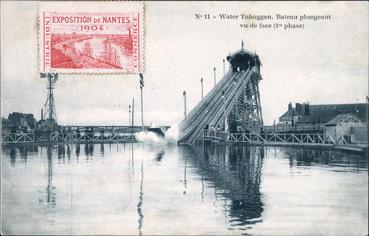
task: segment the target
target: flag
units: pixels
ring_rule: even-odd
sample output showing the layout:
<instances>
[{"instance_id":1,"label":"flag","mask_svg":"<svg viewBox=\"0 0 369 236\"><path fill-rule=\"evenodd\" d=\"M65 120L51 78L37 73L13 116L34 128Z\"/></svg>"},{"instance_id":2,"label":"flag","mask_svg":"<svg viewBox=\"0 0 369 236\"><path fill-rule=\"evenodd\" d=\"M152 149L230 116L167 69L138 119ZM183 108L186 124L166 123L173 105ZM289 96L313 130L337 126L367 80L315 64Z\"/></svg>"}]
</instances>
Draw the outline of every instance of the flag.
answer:
<instances>
[{"instance_id":1,"label":"flag","mask_svg":"<svg viewBox=\"0 0 369 236\"><path fill-rule=\"evenodd\" d=\"M51 79L57 80L58 78L58 73L50 73L49 75Z\"/></svg>"},{"instance_id":2,"label":"flag","mask_svg":"<svg viewBox=\"0 0 369 236\"><path fill-rule=\"evenodd\" d=\"M57 80L58 78L58 73L40 73L40 78L48 78Z\"/></svg>"},{"instance_id":3,"label":"flag","mask_svg":"<svg viewBox=\"0 0 369 236\"><path fill-rule=\"evenodd\" d=\"M140 88L141 90L144 86L144 81L143 74L141 73L139 74L140 78Z\"/></svg>"}]
</instances>

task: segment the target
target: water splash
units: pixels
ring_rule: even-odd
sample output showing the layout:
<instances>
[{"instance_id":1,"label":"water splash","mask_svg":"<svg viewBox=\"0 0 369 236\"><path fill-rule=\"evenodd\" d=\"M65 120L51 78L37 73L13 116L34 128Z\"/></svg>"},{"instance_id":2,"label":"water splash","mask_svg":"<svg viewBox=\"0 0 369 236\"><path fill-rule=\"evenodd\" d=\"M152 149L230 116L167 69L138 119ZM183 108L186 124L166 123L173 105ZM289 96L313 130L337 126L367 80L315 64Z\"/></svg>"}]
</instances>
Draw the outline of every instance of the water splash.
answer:
<instances>
[{"instance_id":1,"label":"water splash","mask_svg":"<svg viewBox=\"0 0 369 236\"><path fill-rule=\"evenodd\" d=\"M166 143L165 139L152 132L143 131L136 134L136 139L141 142L146 143L160 144L164 144Z\"/></svg>"},{"instance_id":2,"label":"water splash","mask_svg":"<svg viewBox=\"0 0 369 236\"><path fill-rule=\"evenodd\" d=\"M165 138L167 141L168 142L176 143L178 141L179 133L179 124L177 123L173 124L172 124L168 130L167 130L165 134Z\"/></svg>"},{"instance_id":3,"label":"water splash","mask_svg":"<svg viewBox=\"0 0 369 236\"><path fill-rule=\"evenodd\" d=\"M151 132L143 131L136 134L136 139L141 142L145 143L160 144L172 144L177 143L178 137L179 127L178 129L178 124L173 124L170 129L167 130L165 134L165 137L161 137L155 133L153 132Z\"/></svg>"}]
</instances>

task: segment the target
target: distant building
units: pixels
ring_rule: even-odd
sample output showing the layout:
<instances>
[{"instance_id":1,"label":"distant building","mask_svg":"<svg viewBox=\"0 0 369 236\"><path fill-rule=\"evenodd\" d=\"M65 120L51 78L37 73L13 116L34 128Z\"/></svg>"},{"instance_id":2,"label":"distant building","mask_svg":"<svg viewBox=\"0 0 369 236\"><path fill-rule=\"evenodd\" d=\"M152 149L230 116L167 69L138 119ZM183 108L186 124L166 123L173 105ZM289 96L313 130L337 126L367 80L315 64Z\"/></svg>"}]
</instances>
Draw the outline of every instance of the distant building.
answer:
<instances>
[{"instance_id":1,"label":"distant building","mask_svg":"<svg viewBox=\"0 0 369 236\"><path fill-rule=\"evenodd\" d=\"M331 137L339 143L345 143L343 142L352 143L360 143L364 144L368 142L368 134L367 123L362 122L359 118L352 114L340 114L331 120L326 124L325 135Z\"/></svg>"},{"instance_id":2,"label":"distant building","mask_svg":"<svg viewBox=\"0 0 369 236\"><path fill-rule=\"evenodd\" d=\"M311 105L308 103L296 103L294 108L291 103L288 105L288 109L279 119L279 125L303 125L326 124L338 115L343 114L351 114L358 118L361 122L368 123L368 103L344 104L338 104L316 105Z\"/></svg>"},{"instance_id":3,"label":"distant building","mask_svg":"<svg viewBox=\"0 0 369 236\"><path fill-rule=\"evenodd\" d=\"M369 103L341 104L311 105L308 103L296 103L295 108L291 103L288 105L288 109L279 119L279 124L275 127L269 127L269 131L276 132L310 133L318 133L325 134L326 137L331 138L338 143L362 143L364 144L368 142L368 113Z\"/></svg>"}]
</instances>

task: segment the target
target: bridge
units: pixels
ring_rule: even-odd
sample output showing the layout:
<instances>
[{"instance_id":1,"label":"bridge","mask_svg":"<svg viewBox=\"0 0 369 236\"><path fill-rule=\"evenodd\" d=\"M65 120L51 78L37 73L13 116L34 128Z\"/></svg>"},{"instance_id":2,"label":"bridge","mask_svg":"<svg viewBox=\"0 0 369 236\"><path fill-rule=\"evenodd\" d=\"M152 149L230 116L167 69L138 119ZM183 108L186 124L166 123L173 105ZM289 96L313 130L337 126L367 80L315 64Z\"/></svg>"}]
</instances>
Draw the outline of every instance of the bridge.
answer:
<instances>
[{"instance_id":1,"label":"bridge","mask_svg":"<svg viewBox=\"0 0 369 236\"><path fill-rule=\"evenodd\" d=\"M179 126L179 143L195 143L201 141L203 137L204 130L214 130L225 132L254 132L258 133L262 130L263 124L260 96L258 84L261 79L260 70L261 63L257 54L247 51L242 47L240 50L228 56L227 59L230 65L229 70L219 82L182 121Z\"/></svg>"},{"instance_id":2,"label":"bridge","mask_svg":"<svg viewBox=\"0 0 369 236\"><path fill-rule=\"evenodd\" d=\"M31 132L23 132L19 131L14 133L8 132L2 132L2 143L5 144L30 143L44 142L65 143L82 143L95 142L102 143L106 142L110 143L115 142L128 142L135 141L135 134L136 134L144 130L145 132L151 128L148 126L77 126L64 126L60 125L58 129L51 132L44 133L35 131ZM164 132L168 130L170 126L161 126L156 128Z\"/></svg>"}]
</instances>

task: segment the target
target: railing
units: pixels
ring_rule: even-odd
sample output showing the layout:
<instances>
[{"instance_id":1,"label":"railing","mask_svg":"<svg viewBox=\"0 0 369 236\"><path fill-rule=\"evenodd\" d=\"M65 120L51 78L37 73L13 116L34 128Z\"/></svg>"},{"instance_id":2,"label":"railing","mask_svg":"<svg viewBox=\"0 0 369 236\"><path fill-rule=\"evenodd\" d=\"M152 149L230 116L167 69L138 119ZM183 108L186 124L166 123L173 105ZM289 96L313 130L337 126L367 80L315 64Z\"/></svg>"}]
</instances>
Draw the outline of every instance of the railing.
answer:
<instances>
[{"instance_id":1,"label":"railing","mask_svg":"<svg viewBox=\"0 0 369 236\"><path fill-rule=\"evenodd\" d=\"M130 133L106 133L94 132L90 133L86 132L78 133L73 132L63 133L58 132L47 134L41 136L34 133L24 133L3 133L1 143L4 144L30 143L39 142L126 142L135 140L134 134Z\"/></svg>"},{"instance_id":2,"label":"railing","mask_svg":"<svg viewBox=\"0 0 369 236\"><path fill-rule=\"evenodd\" d=\"M59 126L60 130L57 132L51 133L45 132L41 133L36 131L34 132L27 132L27 133L18 131L15 133L5 130L2 131L2 136L0 142L3 144L30 143L35 142L125 142L135 140L135 134L142 131L142 126ZM169 126L160 126L164 133L171 127ZM150 126L144 126L144 130L148 130Z\"/></svg>"},{"instance_id":3,"label":"railing","mask_svg":"<svg viewBox=\"0 0 369 236\"><path fill-rule=\"evenodd\" d=\"M33 133L25 133L21 132L19 133L3 133L2 136L2 143L6 144L9 143L26 143L35 142L35 134Z\"/></svg>"},{"instance_id":4,"label":"railing","mask_svg":"<svg viewBox=\"0 0 369 236\"><path fill-rule=\"evenodd\" d=\"M261 144L289 144L312 145L321 145L352 144L350 136L336 136L338 137L323 135L325 134L303 134L281 133L228 133L216 131L206 130L205 129L203 137L205 141L219 142L238 143Z\"/></svg>"},{"instance_id":5,"label":"railing","mask_svg":"<svg viewBox=\"0 0 369 236\"><path fill-rule=\"evenodd\" d=\"M325 128L325 124L297 124L293 126L291 125L281 125L269 126L265 126L263 127L263 131L269 133L288 132L323 132Z\"/></svg>"},{"instance_id":6,"label":"railing","mask_svg":"<svg viewBox=\"0 0 369 236\"><path fill-rule=\"evenodd\" d=\"M93 131L97 132L98 131L112 132L114 131L128 133L134 133L141 132L142 130L142 126L90 126L66 125L59 125L61 126L58 126L66 132L70 132L70 131L74 132L78 130L81 132L87 131L93 129ZM146 130L150 127L148 126L143 126L144 130Z\"/></svg>"},{"instance_id":7,"label":"railing","mask_svg":"<svg viewBox=\"0 0 369 236\"><path fill-rule=\"evenodd\" d=\"M51 133L50 136L50 141L53 142L123 142L135 140L134 135L131 133L116 133L104 134L96 132L92 132L94 133L86 133L82 134L74 133Z\"/></svg>"}]
</instances>

